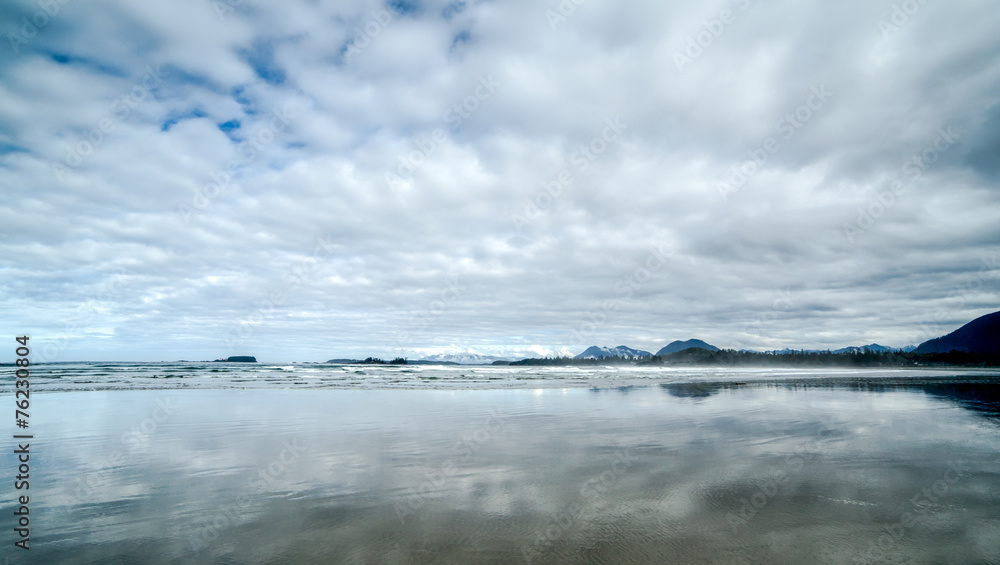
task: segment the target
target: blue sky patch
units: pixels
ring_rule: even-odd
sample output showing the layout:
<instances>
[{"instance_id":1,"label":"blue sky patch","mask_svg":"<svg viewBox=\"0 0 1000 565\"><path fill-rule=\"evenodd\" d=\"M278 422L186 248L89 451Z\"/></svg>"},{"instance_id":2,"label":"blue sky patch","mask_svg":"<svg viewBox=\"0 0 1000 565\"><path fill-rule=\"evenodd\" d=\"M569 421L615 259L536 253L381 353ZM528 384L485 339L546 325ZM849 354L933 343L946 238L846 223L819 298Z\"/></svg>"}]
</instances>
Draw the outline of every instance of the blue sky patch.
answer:
<instances>
[{"instance_id":1,"label":"blue sky patch","mask_svg":"<svg viewBox=\"0 0 1000 565\"><path fill-rule=\"evenodd\" d=\"M173 115L163 122L161 126L161 131L169 131L171 127L182 120L201 118L208 116L205 112L199 109L195 109L186 113Z\"/></svg>"},{"instance_id":2,"label":"blue sky patch","mask_svg":"<svg viewBox=\"0 0 1000 565\"><path fill-rule=\"evenodd\" d=\"M442 15L444 19L449 20L456 15L464 11L467 7L467 3L463 0L455 0L446 6L442 11Z\"/></svg>"},{"instance_id":3,"label":"blue sky patch","mask_svg":"<svg viewBox=\"0 0 1000 565\"><path fill-rule=\"evenodd\" d=\"M277 64L274 59L274 47L273 40L255 40L250 50L244 49L239 52L244 59L253 69L257 76L269 84L278 86L284 84L286 77L286 73Z\"/></svg>"}]
</instances>

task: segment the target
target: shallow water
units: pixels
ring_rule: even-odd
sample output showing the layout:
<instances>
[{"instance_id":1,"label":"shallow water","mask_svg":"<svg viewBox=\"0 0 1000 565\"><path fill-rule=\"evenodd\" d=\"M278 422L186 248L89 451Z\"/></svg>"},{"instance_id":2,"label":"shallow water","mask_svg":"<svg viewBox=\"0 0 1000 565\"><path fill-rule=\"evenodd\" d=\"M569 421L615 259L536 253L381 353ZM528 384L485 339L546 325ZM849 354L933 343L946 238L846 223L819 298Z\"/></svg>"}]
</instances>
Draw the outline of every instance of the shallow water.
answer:
<instances>
[{"instance_id":1,"label":"shallow water","mask_svg":"<svg viewBox=\"0 0 1000 565\"><path fill-rule=\"evenodd\" d=\"M658 383L639 387L470 390L127 390L44 393L32 397L31 559L8 550L12 563L832 563L1000 563L1000 406L993 385L965 379L902 387L877 379L834 386L769 381ZM16 462L8 449L2 465L12 473ZM4 489L3 507L13 507L13 489Z\"/></svg>"},{"instance_id":2,"label":"shallow water","mask_svg":"<svg viewBox=\"0 0 1000 565\"><path fill-rule=\"evenodd\" d=\"M700 367L609 366L559 367L443 365L350 365L303 363L283 364L193 362L184 361L153 363L100 362L36 364L30 369L33 390L50 392L113 390L224 389L292 388L301 390L328 389L449 389L454 390L634 386L642 386L659 383L769 381L801 381L811 383L834 381L839 384L851 379L861 382L881 381L894 382L916 378L991 377L1000 382L1000 369L911 369ZM13 392L15 379L12 365L7 365L11 370L0 375L0 394Z\"/></svg>"}]
</instances>

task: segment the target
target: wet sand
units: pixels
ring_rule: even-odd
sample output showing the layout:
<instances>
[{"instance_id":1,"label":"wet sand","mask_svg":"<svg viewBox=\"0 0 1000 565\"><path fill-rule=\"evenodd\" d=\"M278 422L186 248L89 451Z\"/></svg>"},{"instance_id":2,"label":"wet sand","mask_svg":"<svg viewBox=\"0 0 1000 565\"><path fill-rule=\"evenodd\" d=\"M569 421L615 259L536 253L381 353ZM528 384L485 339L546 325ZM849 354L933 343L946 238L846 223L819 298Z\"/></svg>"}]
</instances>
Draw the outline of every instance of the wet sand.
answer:
<instances>
[{"instance_id":1,"label":"wet sand","mask_svg":"<svg viewBox=\"0 0 1000 565\"><path fill-rule=\"evenodd\" d=\"M34 396L32 561L54 563L788 563L1000 562L1000 424L994 377L965 375L898 382L877 378L736 378L586 388L490 390L180 390L52 392ZM9 452L3 466L14 468Z\"/></svg>"}]
</instances>

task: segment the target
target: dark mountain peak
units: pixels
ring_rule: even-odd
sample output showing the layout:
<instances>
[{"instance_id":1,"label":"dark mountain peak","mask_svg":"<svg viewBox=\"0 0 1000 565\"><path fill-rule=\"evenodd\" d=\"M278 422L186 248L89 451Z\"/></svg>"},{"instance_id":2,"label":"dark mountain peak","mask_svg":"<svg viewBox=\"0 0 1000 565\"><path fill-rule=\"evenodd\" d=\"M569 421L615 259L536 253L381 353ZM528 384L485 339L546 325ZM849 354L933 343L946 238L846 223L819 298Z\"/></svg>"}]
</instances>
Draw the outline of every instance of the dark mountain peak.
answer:
<instances>
[{"instance_id":1,"label":"dark mountain peak","mask_svg":"<svg viewBox=\"0 0 1000 565\"><path fill-rule=\"evenodd\" d=\"M944 336L926 341L916 348L917 354L942 353L947 353L953 350L972 353L1000 353L1000 311L977 318L956 330Z\"/></svg>"},{"instance_id":2,"label":"dark mountain peak","mask_svg":"<svg viewBox=\"0 0 1000 565\"><path fill-rule=\"evenodd\" d=\"M710 351L719 351L720 349L699 339L691 339L684 341L674 341L659 350L656 354L659 356L668 355L691 348L698 348Z\"/></svg>"}]
</instances>

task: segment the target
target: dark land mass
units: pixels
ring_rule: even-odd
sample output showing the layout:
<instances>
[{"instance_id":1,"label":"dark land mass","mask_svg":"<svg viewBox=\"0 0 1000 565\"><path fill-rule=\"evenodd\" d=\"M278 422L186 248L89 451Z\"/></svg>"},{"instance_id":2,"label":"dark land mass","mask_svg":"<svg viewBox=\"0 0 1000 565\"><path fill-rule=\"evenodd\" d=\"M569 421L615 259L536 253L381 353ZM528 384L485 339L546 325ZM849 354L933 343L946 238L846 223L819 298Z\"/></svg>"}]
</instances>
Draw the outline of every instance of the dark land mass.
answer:
<instances>
[{"instance_id":1,"label":"dark land mass","mask_svg":"<svg viewBox=\"0 0 1000 565\"><path fill-rule=\"evenodd\" d=\"M325 362L325 364L336 364L340 365L347 364L374 364L397 365L459 365L459 363L447 361L411 360L403 358L396 358L390 361L385 361L379 358L369 357L363 360L351 359L332 359Z\"/></svg>"},{"instance_id":2,"label":"dark land mass","mask_svg":"<svg viewBox=\"0 0 1000 565\"><path fill-rule=\"evenodd\" d=\"M368 357L364 360L342 359L333 359L326 362L328 364L351 364L374 365L404 365L412 363L403 358L399 357L386 361L380 358L372 357Z\"/></svg>"},{"instance_id":3,"label":"dark land mass","mask_svg":"<svg viewBox=\"0 0 1000 565\"><path fill-rule=\"evenodd\" d=\"M622 345L611 348L594 345L575 357L533 358L516 361L495 361L491 365L536 366L661 365L670 366L694 366L825 367L920 367L953 366L990 367L1000 366L1000 311L977 318L948 335L924 342L917 348L893 349L875 344L842 348L834 351L800 350L787 350L768 352L722 349L699 339L673 341L652 355L647 351L635 349ZM398 358L387 361L372 356L363 360L347 359L330 359L326 364L423 365L459 365L459 363ZM256 361L253 357L230 357L227 361L244 360Z\"/></svg>"},{"instance_id":4,"label":"dark land mass","mask_svg":"<svg viewBox=\"0 0 1000 565\"><path fill-rule=\"evenodd\" d=\"M225 359L216 359L215 362L231 362L254 363L258 362L254 356L231 356Z\"/></svg>"},{"instance_id":5,"label":"dark land mass","mask_svg":"<svg viewBox=\"0 0 1000 565\"><path fill-rule=\"evenodd\" d=\"M721 349L698 339L691 339L684 341L675 341L660 349L655 355L662 356L673 354L690 348L698 348L711 351L718 351Z\"/></svg>"},{"instance_id":6,"label":"dark land mass","mask_svg":"<svg viewBox=\"0 0 1000 565\"><path fill-rule=\"evenodd\" d=\"M337 364L341 365L346 364L375 365L459 365L459 363L447 361L411 360L403 358L397 358L387 361L377 358L369 357L363 360L351 359L332 359L325 362L325 364Z\"/></svg>"},{"instance_id":7,"label":"dark land mass","mask_svg":"<svg viewBox=\"0 0 1000 565\"><path fill-rule=\"evenodd\" d=\"M1000 311L976 319L947 335L923 343L916 348L916 353L923 354L940 354L954 351L968 353L978 353L1000 355Z\"/></svg>"},{"instance_id":8,"label":"dark land mass","mask_svg":"<svg viewBox=\"0 0 1000 565\"><path fill-rule=\"evenodd\" d=\"M930 367L941 366L1000 367L1000 311L978 318L945 336L927 341L912 351L895 350L879 346L852 347L834 351L805 351L760 352L728 349L723 350L698 339L672 342L650 357L614 356L586 359L562 357L552 358L526 359L509 363L501 362L493 363L526 366L583 366L606 365L701 366L822 367ZM587 351L602 349L595 346Z\"/></svg>"},{"instance_id":9,"label":"dark land mass","mask_svg":"<svg viewBox=\"0 0 1000 565\"><path fill-rule=\"evenodd\" d=\"M908 353L897 351L882 352L864 351L847 353L819 352L802 352L782 354L729 350L712 351L700 348L691 348L667 355L659 355L639 360L623 357L606 357L599 359L573 359L569 357L525 359L508 364L519 366L589 366L612 365L661 366L748 366L771 367L824 367L829 366L852 367L924 367L947 366L992 367L1000 366L1000 354L959 352L919 354L915 352Z\"/></svg>"},{"instance_id":10,"label":"dark land mass","mask_svg":"<svg viewBox=\"0 0 1000 565\"><path fill-rule=\"evenodd\" d=\"M1000 354L957 352L921 354L914 352L891 351L879 352L865 350L846 353L820 352L803 352L780 354L730 350L710 351L698 348L691 348L666 356L655 356L639 365L703 365L726 366L800 366L887 367L979 366L984 367L1000 366Z\"/></svg>"}]
</instances>

